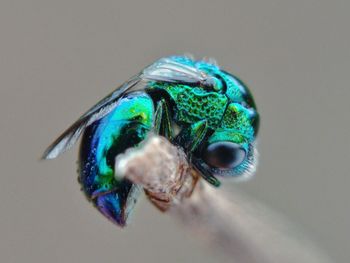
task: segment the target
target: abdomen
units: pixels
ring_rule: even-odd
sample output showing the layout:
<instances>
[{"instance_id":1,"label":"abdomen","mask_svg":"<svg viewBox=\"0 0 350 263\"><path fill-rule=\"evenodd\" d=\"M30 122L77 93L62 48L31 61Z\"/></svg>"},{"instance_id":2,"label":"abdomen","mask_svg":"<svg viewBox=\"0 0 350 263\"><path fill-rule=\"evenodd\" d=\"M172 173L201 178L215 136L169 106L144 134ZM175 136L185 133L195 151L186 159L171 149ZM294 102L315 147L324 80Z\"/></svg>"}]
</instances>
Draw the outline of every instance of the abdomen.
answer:
<instances>
[{"instance_id":1,"label":"abdomen","mask_svg":"<svg viewBox=\"0 0 350 263\"><path fill-rule=\"evenodd\" d=\"M127 149L135 146L143 140L151 129L153 124L154 110L153 101L147 94L139 92L135 92L124 96L118 102L114 110L104 117L91 125L86 129L83 136L80 150L79 165L79 180L86 195L101 213L115 223L119 225L125 225L129 212L136 201L139 190L136 185L124 179L116 177L114 170L115 159L118 154L122 153Z\"/></svg>"}]
</instances>

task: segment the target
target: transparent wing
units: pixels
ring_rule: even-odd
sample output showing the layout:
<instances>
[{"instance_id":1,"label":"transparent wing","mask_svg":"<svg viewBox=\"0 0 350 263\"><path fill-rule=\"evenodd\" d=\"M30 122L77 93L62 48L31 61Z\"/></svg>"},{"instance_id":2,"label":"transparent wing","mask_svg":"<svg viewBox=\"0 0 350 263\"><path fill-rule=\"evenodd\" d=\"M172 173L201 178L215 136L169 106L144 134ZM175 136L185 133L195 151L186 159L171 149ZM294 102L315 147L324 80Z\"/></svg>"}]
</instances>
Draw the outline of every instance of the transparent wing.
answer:
<instances>
[{"instance_id":1,"label":"transparent wing","mask_svg":"<svg viewBox=\"0 0 350 263\"><path fill-rule=\"evenodd\" d=\"M113 110L116 105L119 98L128 91L137 85L141 81L151 81L175 83L201 83L205 84L207 79L207 75L196 68L192 60L181 57L170 57L168 58L163 58L146 67L143 71L126 82L91 108L84 114L47 148L42 157L42 159L53 159L73 146L87 126L101 118ZM182 58L182 62L178 61Z\"/></svg>"},{"instance_id":2,"label":"transparent wing","mask_svg":"<svg viewBox=\"0 0 350 263\"><path fill-rule=\"evenodd\" d=\"M168 58L163 58L157 61L143 70L143 79L164 82L175 82L193 84L197 83L201 83L205 84L208 78L208 75L196 68L194 63L192 60L181 57L166 57Z\"/></svg>"},{"instance_id":3,"label":"transparent wing","mask_svg":"<svg viewBox=\"0 0 350 263\"><path fill-rule=\"evenodd\" d=\"M139 74L129 80L122 85L99 102L86 112L47 148L42 157L42 159L52 159L56 157L70 148L74 145L86 127L107 114L114 108L118 100L124 93L132 88L141 81L140 74Z\"/></svg>"}]
</instances>

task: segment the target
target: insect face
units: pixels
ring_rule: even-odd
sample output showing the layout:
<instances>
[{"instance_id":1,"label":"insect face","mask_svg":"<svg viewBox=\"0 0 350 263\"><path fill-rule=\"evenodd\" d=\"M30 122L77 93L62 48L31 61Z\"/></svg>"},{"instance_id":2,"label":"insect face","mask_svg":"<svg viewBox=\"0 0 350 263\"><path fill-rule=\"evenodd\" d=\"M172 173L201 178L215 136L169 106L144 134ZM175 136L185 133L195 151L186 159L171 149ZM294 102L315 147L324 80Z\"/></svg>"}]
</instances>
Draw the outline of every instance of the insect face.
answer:
<instances>
[{"instance_id":1,"label":"insect face","mask_svg":"<svg viewBox=\"0 0 350 263\"><path fill-rule=\"evenodd\" d=\"M197 160L197 167L199 166L202 172L206 172L213 176L239 177L246 178L253 174L256 164L257 156L256 158L255 140L258 130L259 122L259 118L253 98L247 87L242 82L232 75L213 66L207 66L201 64L202 68L213 75L221 84L222 90L228 99L228 102L220 123L218 125L206 139L203 143L201 150L199 151L200 161Z\"/></svg>"}]
</instances>

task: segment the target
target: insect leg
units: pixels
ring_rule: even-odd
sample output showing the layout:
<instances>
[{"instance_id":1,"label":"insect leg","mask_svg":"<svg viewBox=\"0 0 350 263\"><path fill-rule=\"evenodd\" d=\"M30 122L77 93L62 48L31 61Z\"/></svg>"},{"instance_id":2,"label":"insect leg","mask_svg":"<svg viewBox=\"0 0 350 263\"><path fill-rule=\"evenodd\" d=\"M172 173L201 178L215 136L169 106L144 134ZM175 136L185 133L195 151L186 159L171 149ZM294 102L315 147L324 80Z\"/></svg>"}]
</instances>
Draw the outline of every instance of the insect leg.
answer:
<instances>
[{"instance_id":1,"label":"insect leg","mask_svg":"<svg viewBox=\"0 0 350 263\"><path fill-rule=\"evenodd\" d=\"M169 109L165 100L166 99L162 99L157 102L154 123L154 129L155 133L165 137L169 139L170 140L172 140L173 136L173 132L171 124Z\"/></svg>"},{"instance_id":2,"label":"insect leg","mask_svg":"<svg viewBox=\"0 0 350 263\"><path fill-rule=\"evenodd\" d=\"M198 147L199 146L208 130L208 125L206 120L202 120L200 121L195 123L187 127L183 128L176 138L175 140L177 144L182 145L185 151L186 152L190 154L194 152Z\"/></svg>"},{"instance_id":3,"label":"insect leg","mask_svg":"<svg viewBox=\"0 0 350 263\"><path fill-rule=\"evenodd\" d=\"M176 138L176 143L183 146L185 151L189 157L190 160L200 173L203 178L211 184L216 187L220 186L220 181L215 177L206 169L205 170L201 164L201 160L194 156L194 153L203 140L208 130L208 125L206 120L202 120L195 123L183 129Z\"/></svg>"},{"instance_id":4,"label":"insect leg","mask_svg":"<svg viewBox=\"0 0 350 263\"><path fill-rule=\"evenodd\" d=\"M203 167L203 163L200 159L193 157L191 160L192 163L195 167L200 173L203 178L204 179L213 186L218 187L221 185L221 182L214 176L210 173L208 169L206 169Z\"/></svg>"}]
</instances>

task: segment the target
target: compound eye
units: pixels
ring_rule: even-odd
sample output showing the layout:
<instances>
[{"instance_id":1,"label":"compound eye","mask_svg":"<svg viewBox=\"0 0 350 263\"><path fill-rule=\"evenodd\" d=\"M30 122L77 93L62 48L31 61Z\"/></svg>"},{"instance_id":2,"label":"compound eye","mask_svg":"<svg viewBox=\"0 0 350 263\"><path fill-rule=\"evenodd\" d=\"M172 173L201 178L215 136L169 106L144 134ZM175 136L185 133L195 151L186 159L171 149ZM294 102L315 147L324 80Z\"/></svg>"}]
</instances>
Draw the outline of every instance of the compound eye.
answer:
<instances>
[{"instance_id":1,"label":"compound eye","mask_svg":"<svg viewBox=\"0 0 350 263\"><path fill-rule=\"evenodd\" d=\"M209 145L206 149L203 154L203 158L206 163L213 167L225 169L231 169L241 164L244 160L246 156L246 151L238 144L230 142L224 142L217 142Z\"/></svg>"}]
</instances>

